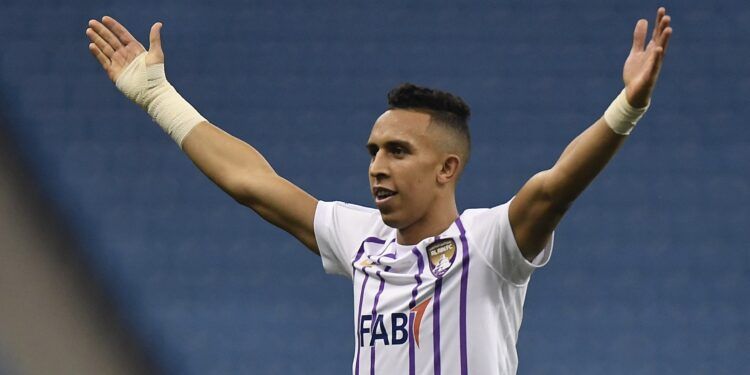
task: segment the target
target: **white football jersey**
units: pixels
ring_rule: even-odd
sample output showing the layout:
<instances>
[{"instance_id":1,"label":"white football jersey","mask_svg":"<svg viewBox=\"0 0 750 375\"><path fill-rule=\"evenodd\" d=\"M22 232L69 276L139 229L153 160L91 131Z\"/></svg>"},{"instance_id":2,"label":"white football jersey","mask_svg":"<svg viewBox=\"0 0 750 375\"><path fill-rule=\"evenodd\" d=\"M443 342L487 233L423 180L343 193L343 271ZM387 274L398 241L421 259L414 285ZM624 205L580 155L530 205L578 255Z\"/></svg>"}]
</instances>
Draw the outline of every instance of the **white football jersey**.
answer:
<instances>
[{"instance_id":1,"label":"white football jersey","mask_svg":"<svg viewBox=\"0 0 750 375\"><path fill-rule=\"evenodd\" d=\"M527 285L533 270L546 264L552 252L554 234L534 262L528 262L522 255L515 241L508 218L509 202L490 209L471 209L464 211L450 227L438 236L427 238L415 245L399 245L396 240L397 230L385 225L378 210L340 202L321 202L317 206L314 222L315 234L325 272L347 276L353 280L355 340L353 374L421 374L425 375L454 374L515 374L518 362L516 345Z\"/></svg>"}]
</instances>

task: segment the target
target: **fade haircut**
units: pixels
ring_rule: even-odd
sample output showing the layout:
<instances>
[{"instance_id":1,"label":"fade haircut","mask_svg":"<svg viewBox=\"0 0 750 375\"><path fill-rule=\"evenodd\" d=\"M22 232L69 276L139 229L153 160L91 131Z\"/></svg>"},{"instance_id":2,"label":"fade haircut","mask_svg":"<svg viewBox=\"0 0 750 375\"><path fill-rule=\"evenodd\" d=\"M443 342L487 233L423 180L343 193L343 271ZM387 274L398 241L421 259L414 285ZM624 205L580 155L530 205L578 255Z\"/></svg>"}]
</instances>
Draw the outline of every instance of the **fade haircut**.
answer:
<instances>
[{"instance_id":1,"label":"fade haircut","mask_svg":"<svg viewBox=\"0 0 750 375\"><path fill-rule=\"evenodd\" d=\"M389 109L408 109L428 113L431 117L431 124L436 124L449 131L457 137L449 142L456 144L464 165L468 162L471 145L468 123L470 116L470 107L459 97L447 92L419 86L409 83L402 83L390 90L387 96Z\"/></svg>"}]
</instances>

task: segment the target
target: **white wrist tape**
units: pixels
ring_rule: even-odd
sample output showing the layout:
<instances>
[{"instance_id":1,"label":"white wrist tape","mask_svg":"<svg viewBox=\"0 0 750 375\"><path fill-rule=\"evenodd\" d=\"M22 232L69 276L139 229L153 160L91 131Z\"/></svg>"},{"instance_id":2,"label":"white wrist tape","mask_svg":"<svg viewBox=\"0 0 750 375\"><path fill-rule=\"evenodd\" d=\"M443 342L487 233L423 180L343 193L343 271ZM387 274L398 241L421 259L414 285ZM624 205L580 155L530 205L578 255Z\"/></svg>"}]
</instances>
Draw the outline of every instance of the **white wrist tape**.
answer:
<instances>
[{"instance_id":1,"label":"white wrist tape","mask_svg":"<svg viewBox=\"0 0 750 375\"><path fill-rule=\"evenodd\" d=\"M626 96L626 91L624 88L611 104L605 112L603 116L607 124L615 133L623 135L629 135L636 124L650 106L650 104L642 108L633 108L628 102Z\"/></svg>"},{"instance_id":2,"label":"white wrist tape","mask_svg":"<svg viewBox=\"0 0 750 375\"><path fill-rule=\"evenodd\" d=\"M115 83L118 89L127 97L146 110L151 117L157 122L164 131L171 136L181 148L184 139L190 131L201 122L207 120L179 94L171 84L167 81L163 64L145 65L146 51L133 60L121 73Z\"/></svg>"}]
</instances>

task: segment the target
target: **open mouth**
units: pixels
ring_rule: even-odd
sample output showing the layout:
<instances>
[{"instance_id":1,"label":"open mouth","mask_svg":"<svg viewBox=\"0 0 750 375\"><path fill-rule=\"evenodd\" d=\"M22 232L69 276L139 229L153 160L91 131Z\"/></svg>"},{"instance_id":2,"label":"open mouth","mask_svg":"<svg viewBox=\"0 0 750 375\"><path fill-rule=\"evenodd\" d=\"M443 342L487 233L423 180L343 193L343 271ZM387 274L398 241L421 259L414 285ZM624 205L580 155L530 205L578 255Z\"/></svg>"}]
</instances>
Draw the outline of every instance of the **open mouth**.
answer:
<instances>
[{"instance_id":1,"label":"open mouth","mask_svg":"<svg viewBox=\"0 0 750 375\"><path fill-rule=\"evenodd\" d=\"M385 188L379 187L374 189L373 193L376 201L376 203L382 203L386 201L397 194L397 192Z\"/></svg>"}]
</instances>

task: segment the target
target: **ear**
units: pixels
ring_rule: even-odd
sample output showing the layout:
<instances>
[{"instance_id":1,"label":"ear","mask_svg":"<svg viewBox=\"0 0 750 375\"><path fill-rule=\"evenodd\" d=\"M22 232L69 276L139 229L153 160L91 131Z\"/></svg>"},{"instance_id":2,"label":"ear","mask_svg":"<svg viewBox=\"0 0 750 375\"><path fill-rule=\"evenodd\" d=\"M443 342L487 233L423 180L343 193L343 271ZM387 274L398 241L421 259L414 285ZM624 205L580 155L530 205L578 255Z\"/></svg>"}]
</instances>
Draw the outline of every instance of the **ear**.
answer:
<instances>
[{"instance_id":1,"label":"ear","mask_svg":"<svg viewBox=\"0 0 750 375\"><path fill-rule=\"evenodd\" d=\"M448 154L445 158L437 175L437 182L442 185L442 184L446 184L457 179L460 167L461 167L461 161L460 157L454 154Z\"/></svg>"}]
</instances>

